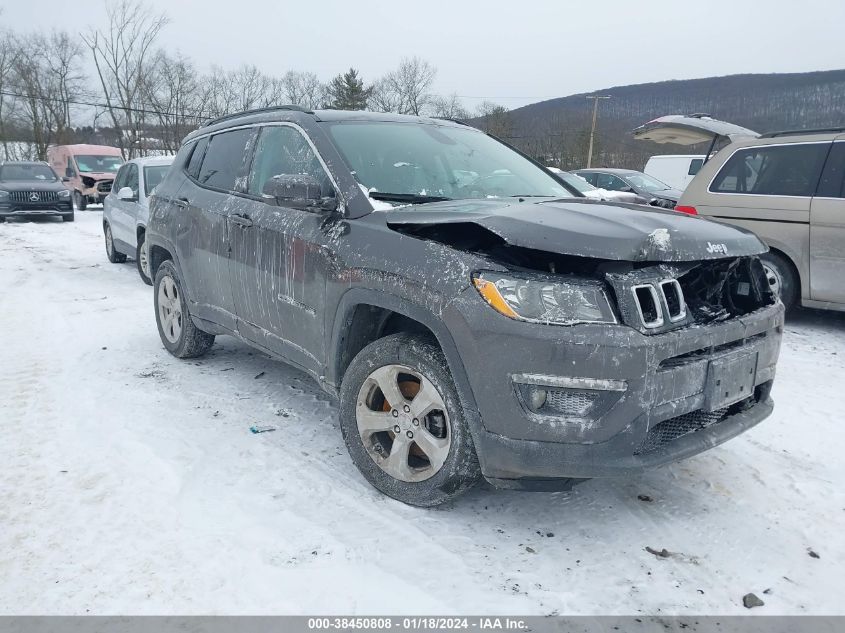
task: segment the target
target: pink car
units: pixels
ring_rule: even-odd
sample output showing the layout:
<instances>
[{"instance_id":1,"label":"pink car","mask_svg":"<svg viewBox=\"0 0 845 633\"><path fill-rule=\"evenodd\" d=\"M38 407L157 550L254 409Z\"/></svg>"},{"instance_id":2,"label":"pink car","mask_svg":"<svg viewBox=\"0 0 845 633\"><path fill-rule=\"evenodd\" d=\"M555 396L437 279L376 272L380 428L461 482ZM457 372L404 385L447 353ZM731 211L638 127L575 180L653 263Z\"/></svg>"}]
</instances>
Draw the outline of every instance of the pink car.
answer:
<instances>
[{"instance_id":1,"label":"pink car","mask_svg":"<svg viewBox=\"0 0 845 633\"><path fill-rule=\"evenodd\" d=\"M77 209L84 210L89 203L102 203L110 191L117 171L124 162L121 151L116 147L83 144L55 146L48 149L48 159L49 163L73 192L73 200Z\"/></svg>"}]
</instances>

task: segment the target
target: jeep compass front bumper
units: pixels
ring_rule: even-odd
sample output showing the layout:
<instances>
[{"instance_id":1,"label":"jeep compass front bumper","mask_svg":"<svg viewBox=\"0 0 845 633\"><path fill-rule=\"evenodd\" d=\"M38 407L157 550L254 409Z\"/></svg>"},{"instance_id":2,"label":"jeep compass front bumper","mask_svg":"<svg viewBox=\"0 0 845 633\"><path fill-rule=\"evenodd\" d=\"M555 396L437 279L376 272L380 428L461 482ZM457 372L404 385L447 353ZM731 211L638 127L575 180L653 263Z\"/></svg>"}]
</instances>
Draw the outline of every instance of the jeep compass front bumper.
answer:
<instances>
[{"instance_id":1,"label":"jeep compass front bumper","mask_svg":"<svg viewBox=\"0 0 845 633\"><path fill-rule=\"evenodd\" d=\"M780 303L719 323L690 326L655 335L644 335L624 325L553 326L516 321L501 315L475 299L472 288L444 314L464 364L482 424L473 437L484 476L499 487L553 489L566 486L571 479L626 475L697 454L737 435L769 416L773 407L770 393L782 336L783 308Z\"/></svg>"}]
</instances>

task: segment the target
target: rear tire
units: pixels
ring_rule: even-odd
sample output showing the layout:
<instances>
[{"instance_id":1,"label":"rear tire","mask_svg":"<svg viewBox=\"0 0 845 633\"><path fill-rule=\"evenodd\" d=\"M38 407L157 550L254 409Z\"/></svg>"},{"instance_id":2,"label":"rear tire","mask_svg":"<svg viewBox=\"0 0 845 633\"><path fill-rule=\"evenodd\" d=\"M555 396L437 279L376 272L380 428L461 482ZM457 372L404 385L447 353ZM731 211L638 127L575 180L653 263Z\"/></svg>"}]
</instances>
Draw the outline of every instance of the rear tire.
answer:
<instances>
[{"instance_id":1,"label":"rear tire","mask_svg":"<svg viewBox=\"0 0 845 633\"><path fill-rule=\"evenodd\" d=\"M149 263L146 240L145 237L145 232L141 232L138 237L136 251L136 263L139 275L142 281L146 284L151 286L153 283L149 275Z\"/></svg>"},{"instance_id":2,"label":"rear tire","mask_svg":"<svg viewBox=\"0 0 845 633\"><path fill-rule=\"evenodd\" d=\"M213 345L215 336L199 329L192 321L179 273L170 259L161 264L156 274L154 288L154 307L159 334L163 344L170 353L179 358L194 358L204 355Z\"/></svg>"},{"instance_id":3,"label":"rear tire","mask_svg":"<svg viewBox=\"0 0 845 633\"><path fill-rule=\"evenodd\" d=\"M465 492L477 483L481 474L471 434L443 352L428 335L401 333L382 338L365 347L352 361L343 378L340 396L340 419L342 434L353 462L370 484L386 495L410 505L429 507L443 503Z\"/></svg>"},{"instance_id":4,"label":"rear tire","mask_svg":"<svg viewBox=\"0 0 845 633\"><path fill-rule=\"evenodd\" d=\"M112 263L122 263L126 261L126 255L117 251L115 247L114 241L111 228L107 221L104 224L104 229L105 247L108 260Z\"/></svg>"},{"instance_id":5,"label":"rear tire","mask_svg":"<svg viewBox=\"0 0 845 633\"><path fill-rule=\"evenodd\" d=\"M764 271L773 291L778 294L786 310L790 311L798 305L800 297L800 282L794 267L790 261L778 252L770 251L760 256Z\"/></svg>"}]
</instances>

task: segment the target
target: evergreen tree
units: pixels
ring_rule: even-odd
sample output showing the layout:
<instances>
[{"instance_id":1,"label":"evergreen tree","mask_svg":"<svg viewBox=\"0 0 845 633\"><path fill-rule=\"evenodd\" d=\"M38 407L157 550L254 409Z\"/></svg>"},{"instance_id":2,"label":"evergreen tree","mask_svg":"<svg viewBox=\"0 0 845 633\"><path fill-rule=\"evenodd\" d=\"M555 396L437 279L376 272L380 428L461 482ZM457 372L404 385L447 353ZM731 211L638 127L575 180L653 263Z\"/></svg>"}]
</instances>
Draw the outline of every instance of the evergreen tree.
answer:
<instances>
[{"instance_id":1,"label":"evergreen tree","mask_svg":"<svg viewBox=\"0 0 845 633\"><path fill-rule=\"evenodd\" d=\"M327 88L330 108L342 110L365 110L372 88L365 88L363 80L359 78L357 70L351 67L346 73L336 76L329 84Z\"/></svg>"}]
</instances>

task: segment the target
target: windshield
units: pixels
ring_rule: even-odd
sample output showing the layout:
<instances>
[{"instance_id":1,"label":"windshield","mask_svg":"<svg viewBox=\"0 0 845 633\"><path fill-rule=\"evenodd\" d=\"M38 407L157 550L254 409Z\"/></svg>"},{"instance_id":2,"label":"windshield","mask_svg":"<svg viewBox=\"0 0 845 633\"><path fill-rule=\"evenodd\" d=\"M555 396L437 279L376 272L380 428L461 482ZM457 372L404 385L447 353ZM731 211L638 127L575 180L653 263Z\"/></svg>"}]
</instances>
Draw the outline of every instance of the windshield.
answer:
<instances>
[{"instance_id":1,"label":"windshield","mask_svg":"<svg viewBox=\"0 0 845 633\"><path fill-rule=\"evenodd\" d=\"M169 168L169 165L160 165L156 166L150 166L144 167L145 194L148 196L151 195L156 186L163 180Z\"/></svg>"},{"instance_id":2,"label":"windshield","mask_svg":"<svg viewBox=\"0 0 845 633\"><path fill-rule=\"evenodd\" d=\"M7 165L0 167L0 181L30 181L43 182L48 181L52 182L57 180L57 176L50 166L38 164L23 164L19 165Z\"/></svg>"},{"instance_id":3,"label":"windshield","mask_svg":"<svg viewBox=\"0 0 845 633\"><path fill-rule=\"evenodd\" d=\"M636 173L634 174L625 174L624 178L629 182L633 187L653 192L656 191L662 191L670 189L669 185L643 173Z\"/></svg>"},{"instance_id":4,"label":"windshield","mask_svg":"<svg viewBox=\"0 0 845 633\"><path fill-rule=\"evenodd\" d=\"M418 123L348 122L328 124L331 136L350 169L372 197L390 201L389 194L396 194L396 202L424 202L439 199L455 199L528 196L533 197L573 197L571 193L546 172L503 144L474 129Z\"/></svg>"},{"instance_id":5,"label":"windshield","mask_svg":"<svg viewBox=\"0 0 845 633\"><path fill-rule=\"evenodd\" d=\"M74 157L80 173L115 173L123 163L123 159L119 156L91 155L76 155Z\"/></svg>"},{"instance_id":6,"label":"windshield","mask_svg":"<svg viewBox=\"0 0 845 633\"><path fill-rule=\"evenodd\" d=\"M596 188L579 176L566 172L562 172L558 174L561 179L581 193L584 193L596 190Z\"/></svg>"}]
</instances>

